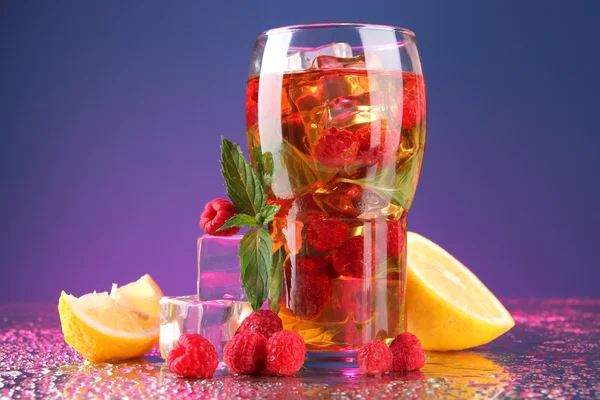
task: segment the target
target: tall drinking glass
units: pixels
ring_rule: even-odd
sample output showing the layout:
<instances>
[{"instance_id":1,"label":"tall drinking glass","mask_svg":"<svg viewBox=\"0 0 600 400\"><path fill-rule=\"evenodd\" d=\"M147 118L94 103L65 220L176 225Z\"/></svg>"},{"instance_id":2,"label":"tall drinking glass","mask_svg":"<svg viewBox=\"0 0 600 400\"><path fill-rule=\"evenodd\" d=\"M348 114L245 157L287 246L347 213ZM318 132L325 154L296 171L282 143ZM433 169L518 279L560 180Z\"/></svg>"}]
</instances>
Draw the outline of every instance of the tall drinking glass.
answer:
<instances>
[{"instance_id":1,"label":"tall drinking glass","mask_svg":"<svg viewBox=\"0 0 600 400\"><path fill-rule=\"evenodd\" d=\"M411 31L397 27L357 24L294 25L267 31L257 37L250 67L246 99L247 136L251 161L267 189L268 202L282 207L269 229L277 249L283 245L288 255L282 273L282 294L279 313L286 329L298 332L308 345L307 366L345 367L356 357L357 348L374 338L388 342L405 330L406 222L419 178L425 145L426 125L425 85L414 35Z\"/></svg>"}]
</instances>

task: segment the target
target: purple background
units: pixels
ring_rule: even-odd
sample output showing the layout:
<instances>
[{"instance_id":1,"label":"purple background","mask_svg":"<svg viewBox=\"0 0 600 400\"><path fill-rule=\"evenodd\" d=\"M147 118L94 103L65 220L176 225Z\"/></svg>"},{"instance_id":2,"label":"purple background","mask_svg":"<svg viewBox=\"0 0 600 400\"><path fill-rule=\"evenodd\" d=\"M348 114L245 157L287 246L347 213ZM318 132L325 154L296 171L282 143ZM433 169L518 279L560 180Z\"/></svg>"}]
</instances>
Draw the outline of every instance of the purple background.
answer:
<instances>
[{"instance_id":1,"label":"purple background","mask_svg":"<svg viewBox=\"0 0 600 400\"><path fill-rule=\"evenodd\" d=\"M248 66L255 35L264 29L291 24L331 21L357 21L405 26L416 31L428 87L429 109L428 144L421 181L408 227L429 237L458 257L500 296L599 296L600 144L597 123L600 107L598 1L555 2L546 0L433 2L423 1L338 1L306 0L299 2L237 2L3 1L0 7L0 162L1 281L0 301L56 301L62 288L77 295L97 289L108 290L111 282L125 283L149 272L169 295L191 294L195 289L195 253L199 214L206 201L225 194L218 167L220 135L245 144L244 94Z\"/></svg>"}]
</instances>

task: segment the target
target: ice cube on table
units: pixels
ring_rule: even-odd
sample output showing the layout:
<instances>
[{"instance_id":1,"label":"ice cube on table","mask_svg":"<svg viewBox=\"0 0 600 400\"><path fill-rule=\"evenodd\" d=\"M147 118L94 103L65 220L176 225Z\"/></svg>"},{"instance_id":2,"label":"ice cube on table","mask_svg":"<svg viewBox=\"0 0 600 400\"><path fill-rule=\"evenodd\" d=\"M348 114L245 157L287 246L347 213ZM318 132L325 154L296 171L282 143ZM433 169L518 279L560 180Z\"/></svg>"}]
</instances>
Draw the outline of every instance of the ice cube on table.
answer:
<instances>
[{"instance_id":1,"label":"ice cube on table","mask_svg":"<svg viewBox=\"0 0 600 400\"><path fill-rule=\"evenodd\" d=\"M198 264L198 296L200 300L234 300L247 301L243 287L240 277L240 262L238 254L239 244L243 235L236 235L228 237L220 237L208 235L202 235L198 240L198 252L197 256Z\"/></svg>"},{"instance_id":2,"label":"ice cube on table","mask_svg":"<svg viewBox=\"0 0 600 400\"><path fill-rule=\"evenodd\" d=\"M201 301L194 295L177 297L163 297L160 301L160 311L161 315L160 326L160 339L159 344L161 356L166 359L168 355L181 335L185 333L199 333L214 345L221 361L223 348L228 341L235 333L239 325L252 311L251 305L246 301L228 300Z\"/></svg>"},{"instance_id":3,"label":"ice cube on table","mask_svg":"<svg viewBox=\"0 0 600 400\"><path fill-rule=\"evenodd\" d=\"M346 43L333 43L308 50L300 50L288 56L286 60L286 71L295 71L307 69L312 67L315 59L319 57L326 56L344 58L348 58L352 57L352 47Z\"/></svg>"}]
</instances>

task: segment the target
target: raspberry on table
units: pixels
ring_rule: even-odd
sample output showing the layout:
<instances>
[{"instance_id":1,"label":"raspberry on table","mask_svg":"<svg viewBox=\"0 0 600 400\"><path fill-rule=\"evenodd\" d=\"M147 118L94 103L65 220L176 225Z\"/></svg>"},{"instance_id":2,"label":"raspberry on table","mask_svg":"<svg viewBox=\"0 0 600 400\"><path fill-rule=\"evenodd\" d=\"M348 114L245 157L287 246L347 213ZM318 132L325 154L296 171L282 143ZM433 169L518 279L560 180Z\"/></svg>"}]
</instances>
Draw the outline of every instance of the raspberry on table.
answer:
<instances>
[{"instance_id":1,"label":"raspberry on table","mask_svg":"<svg viewBox=\"0 0 600 400\"><path fill-rule=\"evenodd\" d=\"M369 165L373 165L383 160L383 166L394 165L400 142L401 134L393 128L387 127L386 121L381 121L379 126L371 124L361 128L356 131L356 136L360 146L358 154L365 163ZM375 145L371 144L373 133L379 136L379 143Z\"/></svg>"},{"instance_id":2,"label":"raspberry on table","mask_svg":"<svg viewBox=\"0 0 600 400\"><path fill-rule=\"evenodd\" d=\"M243 375L260 373L264 369L266 360L266 349L267 339L261 334L252 330L247 330L236 335L225 345L223 353L225 363L233 373Z\"/></svg>"},{"instance_id":3,"label":"raspberry on table","mask_svg":"<svg viewBox=\"0 0 600 400\"><path fill-rule=\"evenodd\" d=\"M392 366L393 355L391 350L384 342L377 340L373 340L360 347L358 354L358 363L359 367L364 374L371 375L377 375L388 372Z\"/></svg>"},{"instance_id":4,"label":"raspberry on table","mask_svg":"<svg viewBox=\"0 0 600 400\"><path fill-rule=\"evenodd\" d=\"M329 276L322 270L303 270L300 268L294 280L291 285L291 301L290 308L296 316L305 319L315 319L319 317L331 299L333 290L333 286Z\"/></svg>"},{"instance_id":5,"label":"raspberry on table","mask_svg":"<svg viewBox=\"0 0 600 400\"><path fill-rule=\"evenodd\" d=\"M183 334L168 355L167 360L167 366L170 372L182 378L211 378L213 375L218 365L218 355L215 348L207 339L196 333L190 334Z\"/></svg>"},{"instance_id":6,"label":"raspberry on table","mask_svg":"<svg viewBox=\"0 0 600 400\"><path fill-rule=\"evenodd\" d=\"M283 330L283 325L282 321L277 314L269 310L258 310L260 311L254 312L244 319L236 331L236 335L237 335L246 331L254 331L261 334L268 339L275 333Z\"/></svg>"},{"instance_id":7,"label":"raspberry on table","mask_svg":"<svg viewBox=\"0 0 600 400\"><path fill-rule=\"evenodd\" d=\"M411 333L405 332L397 336L391 344L390 348L393 354L392 371L413 371L421 369L425 364L425 356L419 339Z\"/></svg>"},{"instance_id":8,"label":"raspberry on table","mask_svg":"<svg viewBox=\"0 0 600 400\"><path fill-rule=\"evenodd\" d=\"M333 259L333 266L337 273L344 276L349 276L362 278L367 275L370 276L374 273L374 265L372 265L372 252L370 246L365 246L364 236L360 235L348 239L336 252Z\"/></svg>"},{"instance_id":9,"label":"raspberry on table","mask_svg":"<svg viewBox=\"0 0 600 400\"><path fill-rule=\"evenodd\" d=\"M300 369L304 361L306 350L306 346L303 339L298 333L289 331L282 331L274 333L268 341L266 349L267 353L266 366L266 372L270 374L281 376L292 376Z\"/></svg>"},{"instance_id":10,"label":"raspberry on table","mask_svg":"<svg viewBox=\"0 0 600 400\"><path fill-rule=\"evenodd\" d=\"M349 130L332 127L322 133L314 149L314 153L321 164L334 167L343 167L355 160L360 146L355 136Z\"/></svg>"},{"instance_id":11,"label":"raspberry on table","mask_svg":"<svg viewBox=\"0 0 600 400\"><path fill-rule=\"evenodd\" d=\"M344 222L337 220L326 219L322 217L313 219L306 223L306 238L310 246L315 250L321 252L330 252L335 250L341 246L348 236L349 228Z\"/></svg>"},{"instance_id":12,"label":"raspberry on table","mask_svg":"<svg viewBox=\"0 0 600 400\"><path fill-rule=\"evenodd\" d=\"M235 234L241 229L238 227L232 227L219 232L218 229L224 225L233 215L237 214L237 211L231 201L217 198L212 200L206 204L201 216L200 223L200 227L208 234L216 236L230 236Z\"/></svg>"}]
</instances>

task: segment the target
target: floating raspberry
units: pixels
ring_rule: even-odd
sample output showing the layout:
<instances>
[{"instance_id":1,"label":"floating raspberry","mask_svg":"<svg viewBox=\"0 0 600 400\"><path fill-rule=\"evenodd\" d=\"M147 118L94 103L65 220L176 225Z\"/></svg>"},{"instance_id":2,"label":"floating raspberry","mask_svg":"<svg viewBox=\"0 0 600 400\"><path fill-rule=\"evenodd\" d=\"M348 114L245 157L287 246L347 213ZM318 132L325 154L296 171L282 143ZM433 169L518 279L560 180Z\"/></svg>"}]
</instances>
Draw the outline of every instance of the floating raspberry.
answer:
<instances>
[{"instance_id":1,"label":"floating raspberry","mask_svg":"<svg viewBox=\"0 0 600 400\"><path fill-rule=\"evenodd\" d=\"M372 252L370 246L365 246L364 236L360 235L348 239L337 251L333 259L333 266L337 273L344 276L351 276L361 278L367 276L371 276L374 271L374 266L372 262Z\"/></svg>"},{"instance_id":2,"label":"floating raspberry","mask_svg":"<svg viewBox=\"0 0 600 400\"><path fill-rule=\"evenodd\" d=\"M334 167L343 167L355 160L359 149L359 143L353 134L348 130L331 127L322 133L314 149L314 153L321 164Z\"/></svg>"},{"instance_id":3,"label":"floating raspberry","mask_svg":"<svg viewBox=\"0 0 600 400\"><path fill-rule=\"evenodd\" d=\"M274 333L268 340L266 350L267 354L266 365L266 371L271 374L281 376L291 376L297 372L303 364L306 351L306 346L303 339L298 333L289 331L282 331Z\"/></svg>"},{"instance_id":4,"label":"floating raspberry","mask_svg":"<svg viewBox=\"0 0 600 400\"><path fill-rule=\"evenodd\" d=\"M319 317L329 302L332 296L333 287L330 278L325 271L319 270L309 271L311 270L303 270L300 268L291 284L291 303L290 307L297 317L311 320Z\"/></svg>"},{"instance_id":5,"label":"floating raspberry","mask_svg":"<svg viewBox=\"0 0 600 400\"><path fill-rule=\"evenodd\" d=\"M395 220L387 222L387 256L393 258L398 257L403 250L405 242L405 234L402 221Z\"/></svg>"},{"instance_id":6,"label":"floating raspberry","mask_svg":"<svg viewBox=\"0 0 600 400\"><path fill-rule=\"evenodd\" d=\"M419 339L411 333L405 332L397 336L391 344L390 348L393 354L393 358L392 367L393 371L413 371L421 369L425 364L425 356Z\"/></svg>"},{"instance_id":7,"label":"floating raspberry","mask_svg":"<svg viewBox=\"0 0 600 400\"><path fill-rule=\"evenodd\" d=\"M237 213L233 203L227 200L216 198L207 203L201 215L200 223L200 227L208 234L216 236L230 236L235 234L241 229L238 227L232 227L219 232L218 229L224 225L227 220Z\"/></svg>"},{"instance_id":8,"label":"floating raspberry","mask_svg":"<svg viewBox=\"0 0 600 400\"><path fill-rule=\"evenodd\" d=\"M343 221L320 218L316 218L306 223L306 238L310 246L315 250L321 252L330 252L335 250L341 246L347 238L349 228Z\"/></svg>"},{"instance_id":9,"label":"floating raspberry","mask_svg":"<svg viewBox=\"0 0 600 400\"><path fill-rule=\"evenodd\" d=\"M244 319L236 331L236 335L248 331L254 331L261 334L268 339L276 332L283 330L283 323L275 312L268 310L258 310L260 311L254 312Z\"/></svg>"},{"instance_id":10,"label":"floating raspberry","mask_svg":"<svg viewBox=\"0 0 600 400\"><path fill-rule=\"evenodd\" d=\"M247 330L235 335L224 347L223 355L225 363L233 373L243 375L259 373L264 369L266 361L266 349L267 339L261 334L252 330Z\"/></svg>"},{"instance_id":11,"label":"floating raspberry","mask_svg":"<svg viewBox=\"0 0 600 400\"><path fill-rule=\"evenodd\" d=\"M168 355L167 360L167 365L170 372L184 378L211 378L213 375L218 365L218 355L213 345L206 339L199 334L194 333L190 334L183 334Z\"/></svg>"},{"instance_id":12,"label":"floating raspberry","mask_svg":"<svg viewBox=\"0 0 600 400\"><path fill-rule=\"evenodd\" d=\"M355 218L361 215L366 218L374 218L380 215L381 209L389 206L389 202L373 191L351 183L334 181L328 184L320 190L314 193L313 197L315 201L324 212L331 217L338 218Z\"/></svg>"},{"instance_id":13,"label":"floating raspberry","mask_svg":"<svg viewBox=\"0 0 600 400\"><path fill-rule=\"evenodd\" d=\"M247 99L246 104L246 126L249 128L253 127L257 124L258 120L258 105L255 101L251 99Z\"/></svg>"},{"instance_id":14,"label":"floating raspberry","mask_svg":"<svg viewBox=\"0 0 600 400\"><path fill-rule=\"evenodd\" d=\"M371 375L377 375L389 371L392 366L393 355L390 349L384 342L377 340L373 340L363 345L358 352L358 363L359 367L364 374Z\"/></svg>"},{"instance_id":15,"label":"floating raspberry","mask_svg":"<svg viewBox=\"0 0 600 400\"><path fill-rule=\"evenodd\" d=\"M296 270L303 272L321 272L326 274L331 278L335 278L339 276L333 268L332 263L332 256L303 256L301 257L296 257Z\"/></svg>"},{"instance_id":16,"label":"floating raspberry","mask_svg":"<svg viewBox=\"0 0 600 400\"><path fill-rule=\"evenodd\" d=\"M252 79L247 83L246 94L246 123L248 128L254 127L258 121L258 95L259 79Z\"/></svg>"},{"instance_id":17,"label":"floating raspberry","mask_svg":"<svg viewBox=\"0 0 600 400\"><path fill-rule=\"evenodd\" d=\"M401 119L403 128L408 129L412 129L425 118L426 110L425 84L422 75L418 75L414 73L403 73L403 87L401 92L402 102L402 113L398 115Z\"/></svg>"},{"instance_id":18,"label":"floating raspberry","mask_svg":"<svg viewBox=\"0 0 600 400\"><path fill-rule=\"evenodd\" d=\"M328 256L297 256L293 258L295 279L297 279L301 274L319 273L323 273L331 279L339 277L339 275L333 268L332 261L332 257ZM291 264L292 260L288 260L284 266L285 279L287 284L288 292L291 292L292 272Z\"/></svg>"},{"instance_id":19,"label":"floating raspberry","mask_svg":"<svg viewBox=\"0 0 600 400\"><path fill-rule=\"evenodd\" d=\"M383 166L394 165L400 142L400 133L394 129L387 126L384 120L379 124L370 124L356 131L356 136L360 146L358 154L365 163L369 165L373 165L383 160ZM377 137L377 144L372 143L373 136Z\"/></svg>"}]
</instances>

